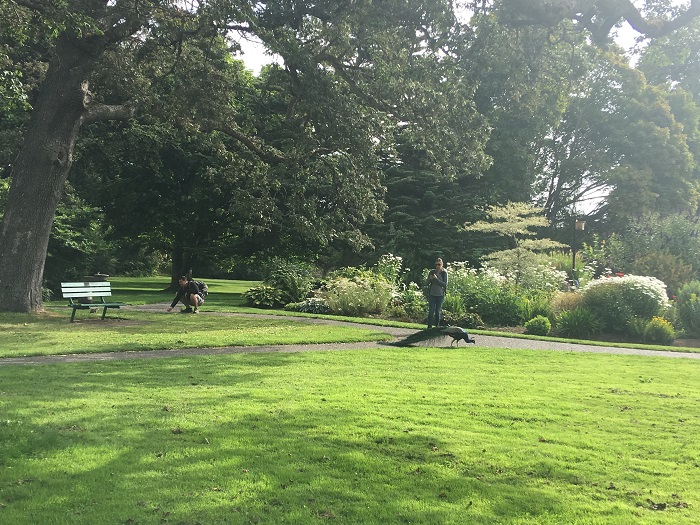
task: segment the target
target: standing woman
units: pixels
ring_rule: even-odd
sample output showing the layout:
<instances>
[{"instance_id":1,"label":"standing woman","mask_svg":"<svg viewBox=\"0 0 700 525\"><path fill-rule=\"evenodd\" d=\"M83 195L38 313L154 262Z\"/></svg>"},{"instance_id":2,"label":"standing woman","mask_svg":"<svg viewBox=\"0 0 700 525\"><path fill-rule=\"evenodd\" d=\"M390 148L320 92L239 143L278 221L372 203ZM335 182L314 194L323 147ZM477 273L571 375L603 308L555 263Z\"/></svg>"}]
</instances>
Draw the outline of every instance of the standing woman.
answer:
<instances>
[{"instance_id":1,"label":"standing woman","mask_svg":"<svg viewBox=\"0 0 700 525\"><path fill-rule=\"evenodd\" d=\"M442 259L438 258L435 263L435 268L429 272L428 279L429 290L428 295L429 306L428 323L428 329L440 326L442 305L444 301L445 297L448 280L447 272L444 268Z\"/></svg>"}]
</instances>

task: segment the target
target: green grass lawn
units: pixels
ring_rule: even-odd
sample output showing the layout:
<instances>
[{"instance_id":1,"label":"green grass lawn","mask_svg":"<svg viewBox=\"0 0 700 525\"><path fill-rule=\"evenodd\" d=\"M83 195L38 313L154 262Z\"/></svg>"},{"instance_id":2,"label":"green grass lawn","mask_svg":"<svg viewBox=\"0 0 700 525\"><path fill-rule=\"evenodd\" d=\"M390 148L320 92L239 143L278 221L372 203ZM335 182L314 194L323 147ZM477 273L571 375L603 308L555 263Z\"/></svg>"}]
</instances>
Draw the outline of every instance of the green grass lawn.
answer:
<instances>
[{"instance_id":1,"label":"green grass lawn","mask_svg":"<svg viewBox=\"0 0 700 525\"><path fill-rule=\"evenodd\" d=\"M188 315L140 312L120 310L117 314L111 311L103 322L98 314L90 315L84 311L78 323L70 323L67 316L61 314L36 316L0 313L0 358L5 357L133 351L164 349L291 344L326 343L388 340L392 338L378 327L374 330L344 326L320 325L284 319L248 318L238 316Z\"/></svg>"},{"instance_id":2,"label":"green grass lawn","mask_svg":"<svg viewBox=\"0 0 700 525\"><path fill-rule=\"evenodd\" d=\"M0 366L0 523L16 525L175 524L350 524L681 525L698 523L700 499L700 360L478 348L443 349L382 347L367 350L289 354L247 354L46 365ZM45 315L0 314L0 358L10 356L211 346L385 340L380 326L374 330L304 323L290 319L257 319L216 313L248 311L242 293L255 283L207 280L212 289L204 309L212 314L198 316L122 310L110 311L105 322L86 312L72 325L63 301L54 301ZM137 304L170 302L174 294L165 290L168 279L112 279L116 300Z\"/></svg>"},{"instance_id":3,"label":"green grass lawn","mask_svg":"<svg viewBox=\"0 0 700 525\"><path fill-rule=\"evenodd\" d=\"M390 349L292 354L250 354L76 364L0 367L0 522L14 525L175 524L501 524L564 525L697 524L700 499L700 362L693 360L552 352L470 349Z\"/></svg>"}]
</instances>

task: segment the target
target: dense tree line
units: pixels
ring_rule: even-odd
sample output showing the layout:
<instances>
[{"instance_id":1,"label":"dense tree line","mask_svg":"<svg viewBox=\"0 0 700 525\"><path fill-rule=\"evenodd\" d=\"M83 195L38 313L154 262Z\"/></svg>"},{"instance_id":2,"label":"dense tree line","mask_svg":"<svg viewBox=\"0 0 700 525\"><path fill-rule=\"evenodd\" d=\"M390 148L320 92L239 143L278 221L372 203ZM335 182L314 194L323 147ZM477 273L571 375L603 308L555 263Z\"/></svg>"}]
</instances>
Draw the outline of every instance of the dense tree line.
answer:
<instances>
[{"instance_id":1,"label":"dense tree line","mask_svg":"<svg viewBox=\"0 0 700 525\"><path fill-rule=\"evenodd\" d=\"M0 242L0 281L10 293L1 308L20 311L40 310L42 285L93 271L148 272L167 264L173 277L192 269L198 273L257 277L257 263L275 255L304 257L326 268L374 261L384 252L402 255L410 267L419 268L437 255L477 263L488 253L509 247L498 237L477 236L465 226L485 218L490 206L521 201L540 203L553 226L548 236L567 242L570 220L585 209L595 233L604 236L632 227L640 217L682 215L692 222L697 207L698 91L692 56L696 49L696 1L682 11L654 1L642 13L627 2L474 2L467 22L446 0L417 4L409 0L304 3L191 2L52 2L40 0L0 0L0 44L0 162L11 185L3 185L4 213ZM653 39L635 69L609 40L609 29L623 19ZM237 57L240 38L255 37L283 60L253 76Z\"/></svg>"}]
</instances>

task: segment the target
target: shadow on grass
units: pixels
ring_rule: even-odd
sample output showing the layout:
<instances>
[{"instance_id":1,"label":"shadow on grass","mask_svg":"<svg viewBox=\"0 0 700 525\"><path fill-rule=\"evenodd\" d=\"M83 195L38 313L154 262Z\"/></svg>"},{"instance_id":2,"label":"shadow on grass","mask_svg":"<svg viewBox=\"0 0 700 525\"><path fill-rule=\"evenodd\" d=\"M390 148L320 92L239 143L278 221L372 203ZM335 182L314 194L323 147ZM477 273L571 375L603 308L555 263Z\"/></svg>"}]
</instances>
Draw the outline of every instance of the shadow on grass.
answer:
<instances>
[{"instance_id":1,"label":"shadow on grass","mask_svg":"<svg viewBox=\"0 0 700 525\"><path fill-rule=\"evenodd\" d=\"M386 418L381 404L360 410L350 402L339 404L314 387L313 378L300 378L295 399L258 387L275 385L268 370L304 360L290 355L245 356L221 366L221 361L177 359L158 363L124 362L108 365L77 365L42 368L0 371L6 402L0 424L0 442L8 444L0 459L0 511L6 524L42 523L90 524L99 523L307 523L332 519L334 523L421 524L510 522L515 516L557 513L559 501L541 489L521 483L527 474L508 472L486 460L479 447L457 452L440 436L404 427L405 423ZM23 390L19 385L37 385Z\"/></svg>"}]
</instances>

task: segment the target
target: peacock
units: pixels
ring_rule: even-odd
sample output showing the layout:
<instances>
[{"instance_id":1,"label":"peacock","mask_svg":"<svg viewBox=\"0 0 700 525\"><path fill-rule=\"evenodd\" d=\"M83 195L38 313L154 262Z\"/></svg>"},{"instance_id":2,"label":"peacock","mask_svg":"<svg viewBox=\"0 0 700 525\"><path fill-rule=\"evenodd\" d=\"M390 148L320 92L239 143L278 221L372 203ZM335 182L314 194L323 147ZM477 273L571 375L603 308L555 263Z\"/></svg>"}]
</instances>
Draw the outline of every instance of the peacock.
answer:
<instances>
[{"instance_id":1,"label":"peacock","mask_svg":"<svg viewBox=\"0 0 700 525\"><path fill-rule=\"evenodd\" d=\"M412 344L424 342L442 337L446 335L452 338L451 347L456 341L458 345L460 340L470 343L475 344L475 340L469 337L467 331L460 327L456 326L450 326L443 328L432 328L416 332L395 343L398 346L408 346Z\"/></svg>"}]
</instances>

